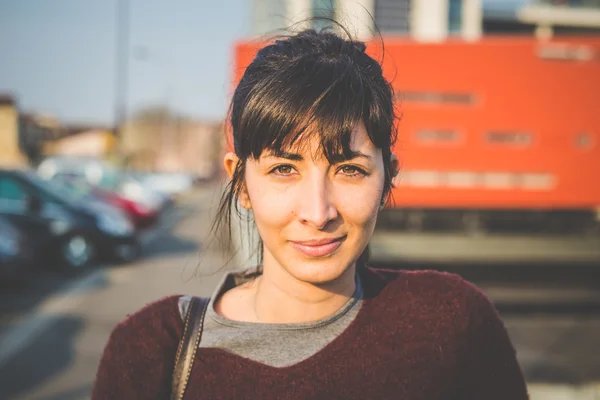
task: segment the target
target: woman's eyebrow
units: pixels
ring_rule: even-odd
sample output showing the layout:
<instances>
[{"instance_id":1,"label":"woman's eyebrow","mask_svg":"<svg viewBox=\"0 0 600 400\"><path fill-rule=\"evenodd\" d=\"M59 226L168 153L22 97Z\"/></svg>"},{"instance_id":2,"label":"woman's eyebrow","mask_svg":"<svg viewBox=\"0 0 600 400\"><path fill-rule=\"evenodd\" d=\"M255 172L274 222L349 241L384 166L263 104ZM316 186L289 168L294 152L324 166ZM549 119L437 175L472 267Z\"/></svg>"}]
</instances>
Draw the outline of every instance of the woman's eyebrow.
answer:
<instances>
[{"instance_id":1,"label":"woman's eyebrow","mask_svg":"<svg viewBox=\"0 0 600 400\"><path fill-rule=\"evenodd\" d=\"M334 163L338 163L348 161L358 158L364 158L369 161L372 160L372 157L359 151L355 151L351 150L349 153L345 154L342 153L336 154L331 158ZM287 151L278 150L269 153L264 156L264 158L281 158L288 159L294 161L303 161L304 157L300 154L287 152Z\"/></svg>"},{"instance_id":2,"label":"woman's eyebrow","mask_svg":"<svg viewBox=\"0 0 600 400\"><path fill-rule=\"evenodd\" d=\"M288 159L294 161L303 161L304 159L301 155L296 153L292 153L280 150L276 150L269 153L264 156L266 158L283 158Z\"/></svg>"},{"instance_id":3,"label":"woman's eyebrow","mask_svg":"<svg viewBox=\"0 0 600 400\"><path fill-rule=\"evenodd\" d=\"M359 151L355 151L351 150L348 154L344 154L340 153L333 156L333 162L338 163L346 161L350 161L357 158L364 158L369 161L372 160L372 157Z\"/></svg>"}]
</instances>

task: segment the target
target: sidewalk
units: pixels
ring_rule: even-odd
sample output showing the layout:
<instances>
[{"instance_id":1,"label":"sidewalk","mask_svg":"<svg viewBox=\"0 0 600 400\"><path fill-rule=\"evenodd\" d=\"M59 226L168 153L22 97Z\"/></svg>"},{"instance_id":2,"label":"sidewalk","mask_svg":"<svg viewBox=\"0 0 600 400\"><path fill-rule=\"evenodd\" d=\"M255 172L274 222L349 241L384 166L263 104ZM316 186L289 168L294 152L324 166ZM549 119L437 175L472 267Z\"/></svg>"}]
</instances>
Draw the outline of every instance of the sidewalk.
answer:
<instances>
[{"instance_id":1,"label":"sidewalk","mask_svg":"<svg viewBox=\"0 0 600 400\"><path fill-rule=\"evenodd\" d=\"M398 260L432 262L468 262L510 263L519 262L541 263L548 262L557 263L561 262L578 263L600 263L600 237L544 237L497 235L472 236L452 234L414 234L386 231L376 231L371 241L371 248L373 256L379 261Z\"/></svg>"},{"instance_id":2,"label":"sidewalk","mask_svg":"<svg viewBox=\"0 0 600 400\"><path fill-rule=\"evenodd\" d=\"M530 400L596 400L600 399L600 383L581 386L554 385L548 384L537 384L529 385Z\"/></svg>"}]
</instances>

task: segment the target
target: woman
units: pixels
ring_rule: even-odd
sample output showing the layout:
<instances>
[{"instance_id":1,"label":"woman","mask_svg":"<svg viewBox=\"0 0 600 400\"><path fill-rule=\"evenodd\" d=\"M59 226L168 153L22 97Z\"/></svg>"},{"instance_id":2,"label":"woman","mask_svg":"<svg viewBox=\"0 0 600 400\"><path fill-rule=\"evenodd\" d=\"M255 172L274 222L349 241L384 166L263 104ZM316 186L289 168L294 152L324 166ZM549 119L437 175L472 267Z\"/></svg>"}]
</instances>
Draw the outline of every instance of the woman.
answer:
<instances>
[{"instance_id":1,"label":"woman","mask_svg":"<svg viewBox=\"0 0 600 400\"><path fill-rule=\"evenodd\" d=\"M362 255L372 235L379 210L386 202L399 163L390 151L395 140L393 90L384 78L379 63L365 53L365 45L330 33L308 30L265 46L247 69L234 94L231 112L234 152L225 155L224 165L232 180L220 209L222 221L227 221L231 208L240 205L251 212L261 239L261 266L226 276L213 295L203 325L203 332L184 399L330 399L527 399L526 385L503 323L484 294L456 275L427 271L414 272L372 270L365 265ZM190 297L172 296L149 305L120 323L112 333L100 365L92 399L168 399L175 357Z\"/></svg>"}]
</instances>

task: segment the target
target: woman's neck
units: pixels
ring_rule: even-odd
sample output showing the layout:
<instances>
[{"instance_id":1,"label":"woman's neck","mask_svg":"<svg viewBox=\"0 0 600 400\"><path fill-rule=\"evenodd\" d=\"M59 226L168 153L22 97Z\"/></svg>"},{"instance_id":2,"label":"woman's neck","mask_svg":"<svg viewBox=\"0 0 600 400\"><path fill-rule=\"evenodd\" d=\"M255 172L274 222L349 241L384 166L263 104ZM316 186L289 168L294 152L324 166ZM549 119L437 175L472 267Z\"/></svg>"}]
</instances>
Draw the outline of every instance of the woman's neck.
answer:
<instances>
[{"instance_id":1,"label":"woman's neck","mask_svg":"<svg viewBox=\"0 0 600 400\"><path fill-rule=\"evenodd\" d=\"M293 323L312 322L328 317L340 309L354 294L356 286L354 265L345 270L343 274L335 280L324 284L315 284L301 281L295 278L280 266L265 264L263 274L253 283L254 293L251 297L253 303L253 309L256 320L265 323Z\"/></svg>"}]
</instances>

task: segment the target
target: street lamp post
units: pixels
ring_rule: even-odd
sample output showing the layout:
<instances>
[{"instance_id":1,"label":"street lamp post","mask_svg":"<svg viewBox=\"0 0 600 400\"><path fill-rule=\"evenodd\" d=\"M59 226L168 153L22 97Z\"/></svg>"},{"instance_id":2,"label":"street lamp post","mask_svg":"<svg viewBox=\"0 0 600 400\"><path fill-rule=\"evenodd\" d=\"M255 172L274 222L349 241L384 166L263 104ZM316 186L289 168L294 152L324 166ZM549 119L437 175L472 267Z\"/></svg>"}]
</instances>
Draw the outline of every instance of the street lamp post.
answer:
<instances>
[{"instance_id":1,"label":"street lamp post","mask_svg":"<svg viewBox=\"0 0 600 400\"><path fill-rule=\"evenodd\" d=\"M129 0L117 0L117 7L116 20L117 28L116 32L115 83L115 135L120 141L122 134L121 129L126 120L127 116L128 85L129 65L129 35L130 4Z\"/></svg>"}]
</instances>

